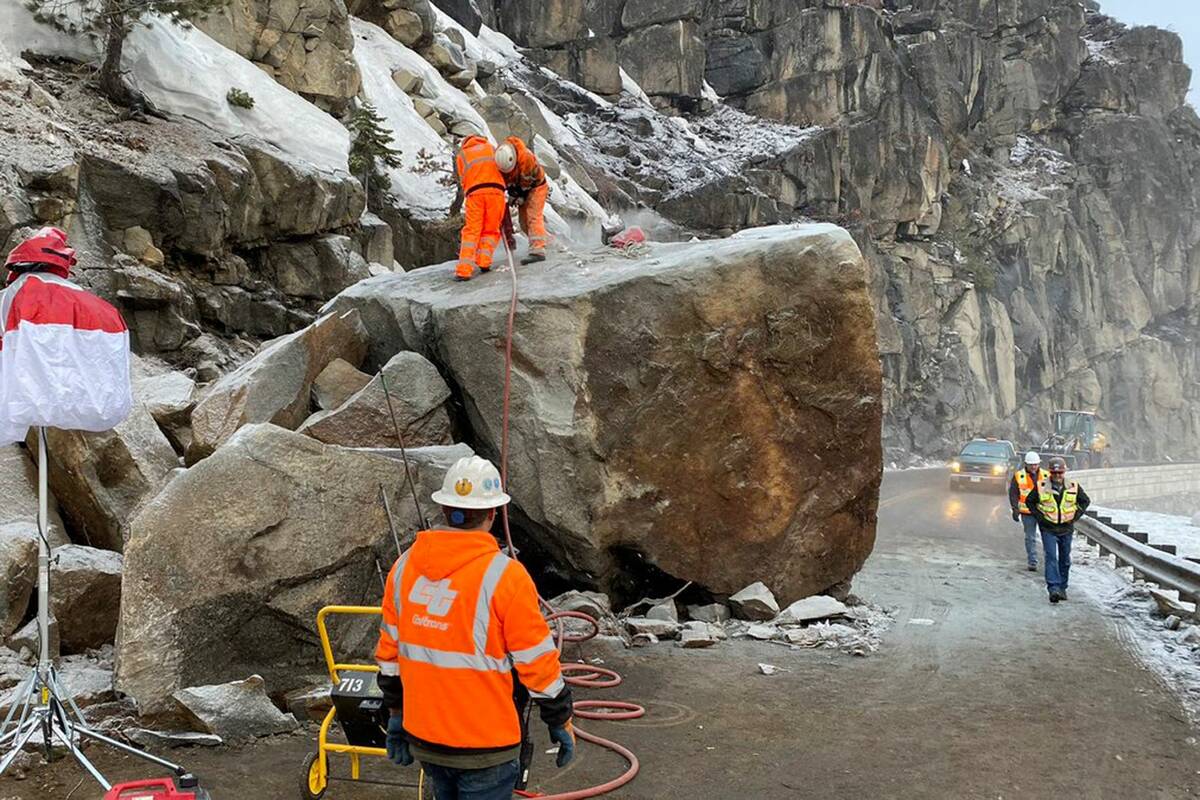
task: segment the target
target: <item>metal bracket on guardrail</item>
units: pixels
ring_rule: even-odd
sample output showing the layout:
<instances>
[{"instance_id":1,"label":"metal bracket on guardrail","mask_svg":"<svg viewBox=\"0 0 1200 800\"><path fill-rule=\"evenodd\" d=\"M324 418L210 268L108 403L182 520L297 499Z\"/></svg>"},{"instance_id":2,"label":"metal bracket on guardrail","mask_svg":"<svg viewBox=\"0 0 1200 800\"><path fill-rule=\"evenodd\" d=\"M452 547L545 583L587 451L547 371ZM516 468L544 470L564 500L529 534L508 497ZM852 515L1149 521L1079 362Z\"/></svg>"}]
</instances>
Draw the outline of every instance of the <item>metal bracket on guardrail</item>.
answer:
<instances>
[{"instance_id":1,"label":"metal bracket on guardrail","mask_svg":"<svg viewBox=\"0 0 1200 800\"><path fill-rule=\"evenodd\" d=\"M1078 531L1098 546L1102 555L1112 554L1120 566L1131 566L1136 575L1167 589L1178 590L1181 600L1198 604L1193 617L1200 620L1200 564L1191 561L1139 540L1096 518L1094 514L1090 512L1078 520Z\"/></svg>"}]
</instances>

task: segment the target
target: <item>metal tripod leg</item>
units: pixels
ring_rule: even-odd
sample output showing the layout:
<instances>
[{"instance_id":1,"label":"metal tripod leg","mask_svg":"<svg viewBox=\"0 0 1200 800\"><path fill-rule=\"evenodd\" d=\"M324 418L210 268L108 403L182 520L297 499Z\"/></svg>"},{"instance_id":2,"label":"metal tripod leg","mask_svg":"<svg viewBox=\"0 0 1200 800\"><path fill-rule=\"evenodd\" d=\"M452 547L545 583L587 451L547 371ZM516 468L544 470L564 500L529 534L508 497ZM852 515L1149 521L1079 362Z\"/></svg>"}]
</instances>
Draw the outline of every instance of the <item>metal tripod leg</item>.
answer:
<instances>
[{"instance_id":1,"label":"metal tripod leg","mask_svg":"<svg viewBox=\"0 0 1200 800\"><path fill-rule=\"evenodd\" d=\"M109 746L125 754L140 758L170 770L179 778L188 774L180 765L145 752L91 729L74 698L60 682L50 657L48 625L50 553L46 536L48 525L48 469L45 432L38 428L39 499L38 626L40 641L37 665L26 680L19 685L13 696L14 701L0 725L0 746L8 750L0 760L0 776L10 767L18 754L37 733L41 733L48 753L54 740L61 741L83 768L107 791L112 786L82 752L82 740L87 738Z\"/></svg>"},{"instance_id":2,"label":"metal tripod leg","mask_svg":"<svg viewBox=\"0 0 1200 800\"><path fill-rule=\"evenodd\" d=\"M101 786L106 791L112 787L106 779L87 758L74 740L69 731L65 731L52 724L51 729L54 736L60 739L69 750L76 760Z\"/></svg>"},{"instance_id":3,"label":"metal tripod leg","mask_svg":"<svg viewBox=\"0 0 1200 800\"><path fill-rule=\"evenodd\" d=\"M27 720L25 727L12 748L0 762L0 776L6 771L16 757L22 750L40 726L40 721L36 714Z\"/></svg>"},{"instance_id":4,"label":"metal tripod leg","mask_svg":"<svg viewBox=\"0 0 1200 800\"><path fill-rule=\"evenodd\" d=\"M73 729L81 736L96 740L125 753L170 769L178 776L186 774L186 770L181 766L172 762L126 744L84 726L76 725Z\"/></svg>"}]
</instances>

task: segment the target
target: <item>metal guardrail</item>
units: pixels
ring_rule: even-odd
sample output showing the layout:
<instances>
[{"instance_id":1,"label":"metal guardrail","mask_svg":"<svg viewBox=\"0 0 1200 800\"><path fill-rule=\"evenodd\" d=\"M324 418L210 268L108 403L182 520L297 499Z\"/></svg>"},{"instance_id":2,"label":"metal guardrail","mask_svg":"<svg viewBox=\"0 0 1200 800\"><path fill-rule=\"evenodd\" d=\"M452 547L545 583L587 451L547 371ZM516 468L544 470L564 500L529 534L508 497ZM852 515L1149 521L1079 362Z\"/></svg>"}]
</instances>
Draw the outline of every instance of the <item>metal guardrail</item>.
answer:
<instances>
[{"instance_id":1,"label":"metal guardrail","mask_svg":"<svg viewBox=\"0 0 1200 800\"><path fill-rule=\"evenodd\" d=\"M1174 555L1174 547L1150 544L1147 535L1129 531L1127 525L1114 524L1111 518L1100 516L1089 510L1077 523L1077 530L1099 547L1102 556L1113 555L1118 567L1132 567L1136 577L1156 583L1161 587L1178 591L1181 600L1197 604L1194 617L1200 620L1200 563Z\"/></svg>"}]
</instances>

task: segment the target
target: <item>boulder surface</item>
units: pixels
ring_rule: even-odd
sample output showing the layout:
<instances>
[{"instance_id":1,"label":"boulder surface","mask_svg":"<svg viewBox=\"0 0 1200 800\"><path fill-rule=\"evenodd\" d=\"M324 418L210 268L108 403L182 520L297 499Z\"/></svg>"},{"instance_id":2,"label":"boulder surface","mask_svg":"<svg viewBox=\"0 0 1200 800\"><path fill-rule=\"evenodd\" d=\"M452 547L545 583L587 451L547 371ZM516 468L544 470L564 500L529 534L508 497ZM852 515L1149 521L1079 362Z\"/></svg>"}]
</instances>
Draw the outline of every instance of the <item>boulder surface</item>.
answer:
<instances>
[{"instance_id":1,"label":"boulder surface","mask_svg":"<svg viewBox=\"0 0 1200 800\"><path fill-rule=\"evenodd\" d=\"M302 676L294 667L297 660L319 663L315 618L319 609L328 604L377 605L382 591L380 578L397 556L379 494L385 486L399 533L408 536L419 527L400 461L389 456L331 446L273 425L257 424L243 427L213 455L179 475L133 519L127 550L118 647L116 687L136 700L143 711L167 711L170 695L182 687L226 682L261 673L274 691L288 691ZM440 482L445 468L471 450L461 447L415 448L408 453L423 504ZM349 619L334 630L339 652L369 659L379 621L363 618L357 626ZM431 502L423 511L431 519Z\"/></svg>"},{"instance_id":2,"label":"boulder surface","mask_svg":"<svg viewBox=\"0 0 1200 800\"><path fill-rule=\"evenodd\" d=\"M672 576L695 581L717 594L730 594L760 579L785 603L820 591L855 574L873 547L880 476L881 375L864 258L847 232L830 224L750 230L724 241L653 246L639 259L609 252L586 255L580 264L552 263L523 269L513 348L510 490L540 554L605 588L618 576L617 556L632 549ZM381 364L401 349L417 350L437 364L462 400L476 441L494 458L501 441L502 369L510 286L505 276L488 276L465 285L448 282L444 266L373 278L347 290L330 304L336 310L358 309L372 337L372 359Z\"/></svg>"},{"instance_id":3,"label":"boulder surface","mask_svg":"<svg viewBox=\"0 0 1200 800\"><path fill-rule=\"evenodd\" d=\"M193 438L188 453L189 464L209 455L243 425L260 422L268 422L293 430L309 416L312 386L320 374L336 359L347 361L353 366L361 363L366 350L367 335L355 313L326 315L301 330L268 343L251 359L215 384L198 404L192 414Z\"/></svg>"}]
</instances>

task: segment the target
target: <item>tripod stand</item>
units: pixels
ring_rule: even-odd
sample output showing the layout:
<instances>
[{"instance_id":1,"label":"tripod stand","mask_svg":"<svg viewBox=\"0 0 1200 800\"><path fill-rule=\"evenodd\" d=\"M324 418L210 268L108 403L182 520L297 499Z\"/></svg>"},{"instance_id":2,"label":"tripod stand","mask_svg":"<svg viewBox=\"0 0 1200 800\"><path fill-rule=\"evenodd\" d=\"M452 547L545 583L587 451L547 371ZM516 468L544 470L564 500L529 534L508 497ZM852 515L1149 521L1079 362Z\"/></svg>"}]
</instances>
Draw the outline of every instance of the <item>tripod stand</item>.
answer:
<instances>
[{"instance_id":1,"label":"tripod stand","mask_svg":"<svg viewBox=\"0 0 1200 800\"><path fill-rule=\"evenodd\" d=\"M195 788L198 782L180 766L135 748L92 729L72 697L60 684L50 655L49 622L49 583L50 549L48 543L48 465L45 429L38 427L38 524L38 584L37 589L39 649L37 664L26 679L18 685L12 704L0 728L0 749L8 748L0 763L0 776L7 770L24 747L32 741L44 746L48 759L55 739L62 744L88 773L107 791L112 785L83 753L81 746L84 739L93 740L172 770L181 788Z\"/></svg>"}]
</instances>

